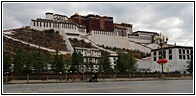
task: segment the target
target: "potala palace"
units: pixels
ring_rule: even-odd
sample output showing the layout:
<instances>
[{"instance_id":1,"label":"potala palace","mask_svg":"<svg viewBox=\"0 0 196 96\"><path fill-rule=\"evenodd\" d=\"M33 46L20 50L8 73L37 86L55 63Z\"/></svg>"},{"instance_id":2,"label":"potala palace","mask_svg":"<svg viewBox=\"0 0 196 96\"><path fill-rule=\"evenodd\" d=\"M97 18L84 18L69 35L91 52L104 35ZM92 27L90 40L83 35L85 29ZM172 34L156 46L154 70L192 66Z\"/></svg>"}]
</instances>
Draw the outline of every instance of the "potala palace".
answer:
<instances>
[{"instance_id":1,"label":"potala palace","mask_svg":"<svg viewBox=\"0 0 196 96\"><path fill-rule=\"evenodd\" d=\"M35 20L31 19L31 28L39 30L54 29L55 31L59 31L62 36L66 39L67 38L72 38L85 39L86 41L90 41L97 45L102 45L112 47L122 48L129 49L137 49L143 52L151 52L151 49L153 49L157 48L157 45L153 43L153 39L156 34L159 34L155 32L150 32L142 31L132 32L132 25L130 24L123 23L121 24L113 23L113 17L102 16L96 15L92 15L82 16L78 14L77 13L69 18L67 16L56 14L50 13L46 13L46 17L45 19L41 19L39 18ZM73 48L70 46L68 49L72 52L73 52Z\"/></svg>"},{"instance_id":2,"label":"potala palace","mask_svg":"<svg viewBox=\"0 0 196 96\"><path fill-rule=\"evenodd\" d=\"M138 31L132 32L133 25L131 24L123 23L119 24L113 22L113 17L97 15L89 14L85 16L80 15L77 13L69 17L64 15L56 14L49 12L45 13L46 18L42 18L32 19L30 26L32 29L41 30L39 31L53 29L59 33L63 38L66 42L65 42L67 46L68 52L73 53L74 49L78 52L81 52L84 58L84 61L89 60L95 63L98 63L98 59L101 55L100 49L106 51L110 53L110 58L112 68L116 65L117 56L116 52L104 48L99 46L101 45L113 48L122 48L132 50L138 50L145 53L151 53L151 56L137 61L137 71L150 71L152 72L157 71L161 71L161 66L155 62L159 59L159 52L158 45L154 41L154 37L159 34L156 32L142 31ZM168 62L164 67L164 71L167 72L178 71L182 72L186 71L187 67L187 62L191 57L191 51L193 51L193 47L183 46L169 45L164 51L166 55L165 56ZM88 43L90 42L93 46L92 48L88 48L78 47L73 46L71 42L72 39L83 40ZM94 65L94 71L97 72L98 70L98 65ZM86 71L81 68L80 72L81 71Z\"/></svg>"}]
</instances>

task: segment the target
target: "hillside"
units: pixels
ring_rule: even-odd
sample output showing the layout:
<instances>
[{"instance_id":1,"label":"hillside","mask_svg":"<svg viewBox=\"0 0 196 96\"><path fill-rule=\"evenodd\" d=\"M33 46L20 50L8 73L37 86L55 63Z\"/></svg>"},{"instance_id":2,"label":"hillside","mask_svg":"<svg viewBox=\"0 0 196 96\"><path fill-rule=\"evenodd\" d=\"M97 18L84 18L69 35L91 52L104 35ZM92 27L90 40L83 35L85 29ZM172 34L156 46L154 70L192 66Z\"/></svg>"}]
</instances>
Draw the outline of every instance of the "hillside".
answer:
<instances>
[{"instance_id":1,"label":"hillside","mask_svg":"<svg viewBox=\"0 0 196 96\"><path fill-rule=\"evenodd\" d=\"M88 43L83 40L79 40L75 38L73 39L69 38L69 40L72 46L75 47L88 48L95 48L90 42Z\"/></svg>"},{"instance_id":2,"label":"hillside","mask_svg":"<svg viewBox=\"0 0 196 96\"><path fill-rule=\"evenodd\" d=\"M66 44L65 46L65 42L62 37L62 36L59 35L58 32L56 32L53 30L52 29L50 30L39 31L34 29L26 28L21 28L19 29L15 29L12 35L9 35L12 37L26 42L37 45L44 47L46 47L52 49L59 49L61 51L67 51Z\"/></svg>"},{"instance_id":3,"label":"hillside","mask_svg":"<svg viewBox=\"0 0 196 96\"><path fill-rule=\"evenodd\" d=\"M50 63L50 59L54 57L55 52L55 49L57 49L61 51L67 51L66 44L65 46L64 41L60 35L56 33L52 30L39 31L27 28L19 28L21 29L16 29L12 30L15 31L10 35L5 35L4 33L3 40L3 52L5 53L9 53L12 58L15 54L16 50L20 44L24 49L25 53L28 53L32 51L40 51L47 56L47 57ZM54 51L52 51L44 50L38 47L32 46L31 45L33 44L46 48L49 48L54 50ZM64 60L65 58L66 60L67 56L70 56L70 54L67 54L63 55ZM11 39L6 37L9 36L13 38L18 39L16 40ZM26 42L27 44L17 41L18 40L20 40Z\"/></svg>"}]
</instances>

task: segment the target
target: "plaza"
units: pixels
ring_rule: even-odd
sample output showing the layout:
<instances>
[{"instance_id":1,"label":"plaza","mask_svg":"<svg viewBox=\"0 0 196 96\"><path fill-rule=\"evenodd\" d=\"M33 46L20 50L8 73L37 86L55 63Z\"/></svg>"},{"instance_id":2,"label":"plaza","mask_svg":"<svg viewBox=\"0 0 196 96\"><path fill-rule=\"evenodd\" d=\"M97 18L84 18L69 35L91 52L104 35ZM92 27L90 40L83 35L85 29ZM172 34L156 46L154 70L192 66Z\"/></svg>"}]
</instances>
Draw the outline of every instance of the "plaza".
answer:
<instances>
[{"instance_id":1,"label":"plaza","mask_svg":"<svg viewBox=\"0 0 196 96\"><path fill-rule=\"evenodd\" d=\"M106 93L114 94L117 93L137 94L183 94L193 94L193 80L158 80L154 81L126 81L106 82L98 82L94 83L90 82L83 83L85 82L69 83L59 83L31 84L13 84L3 85L3 93L6 94L34 94L38 93L49 94L79 94L77 93L83 94Z\"/></svg>"}]
</instances>

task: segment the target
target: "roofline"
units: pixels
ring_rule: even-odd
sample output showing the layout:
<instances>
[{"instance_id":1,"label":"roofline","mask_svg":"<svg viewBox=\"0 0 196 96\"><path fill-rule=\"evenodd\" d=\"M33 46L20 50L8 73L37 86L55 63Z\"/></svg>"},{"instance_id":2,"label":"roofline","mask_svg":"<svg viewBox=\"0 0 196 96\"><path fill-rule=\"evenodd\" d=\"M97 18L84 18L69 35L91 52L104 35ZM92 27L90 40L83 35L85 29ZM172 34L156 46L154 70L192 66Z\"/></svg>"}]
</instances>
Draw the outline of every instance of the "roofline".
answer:
<instances>
[{"instance_id":1,"label":"roofline","mask_svg":"<svg viewBox=\"0 0 196 96\"><path fill-rule=\"evenodd\" d=\"M158 34L157 32L144 31L138 31L140 30L133 32L134 33L139 33L139 32L143 33L147 33Z\"/></svg>"},{"instance_id":2,"label":"roofline","mask_svg":"<svg viewBox=\"0 0 196 96\"><path fill-rule=\"evenodd\" d=\"M53 15L62 16L68 18L68 16L59 14L55 14Z\"/></svg>"},{"instance_id":3,"label":"roofline","mask_svg":"<svg viewBox=\"0 0 196 96\"><path fill-rule=\"evenodd\" d=\"M193 49L193 47L189 46L170 46L172 47L162 48L165 49L169 49L178 48L182 48ZM151 52L161 50L159 49L154 49L152 50L151 51Z\"/></svg>"},{"instance_id":4,"label":"roofline","mask_svg":"<svg viewBox=\"0 0 196 96\"><path fill-rule=\"evenodd\" d=\"M53 15L55 13L49 12L44 13L47 14L52 14Z\"/></svg>"}]
</instances>

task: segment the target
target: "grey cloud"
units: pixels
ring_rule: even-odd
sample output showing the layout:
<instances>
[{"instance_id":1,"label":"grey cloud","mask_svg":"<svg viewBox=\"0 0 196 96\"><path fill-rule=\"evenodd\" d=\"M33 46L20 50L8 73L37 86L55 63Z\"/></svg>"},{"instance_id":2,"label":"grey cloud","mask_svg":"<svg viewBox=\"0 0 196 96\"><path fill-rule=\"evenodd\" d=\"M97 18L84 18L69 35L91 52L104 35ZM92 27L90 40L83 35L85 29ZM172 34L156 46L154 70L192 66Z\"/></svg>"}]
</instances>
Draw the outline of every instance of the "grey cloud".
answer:
<instances>
[{"instance_id":1,"label":"grey cloud","mask_svg":"<svg viewBox=\"0 0 196 96\"><path fill-rule=\"evenodd\" d=\"M193 35L193 3L83 3L56 3L52 2L54 3L7 3L3 4L3 27L4 29L8 29L25 26L30 24L30 20L32 19L39 18L45 18L45 13L48 11L56 13L65 15L69 17L70 16L77 12L78 13L83 15L87 15L90 11L91 13L100 15L101 14L113 17L115 23L123 23L121 22L129 23L133 24L133 30L139 30L152 31L161 32L171 38L169 42L173 43L174 42L180 42L185 45L190 45L193 39L189 39L194 36ZM182 23L178 24L175 24L174 20L178 20ZM165 20L165 22L161 24L160 22L162 21Z\"/></svg>"}]
</instances>

